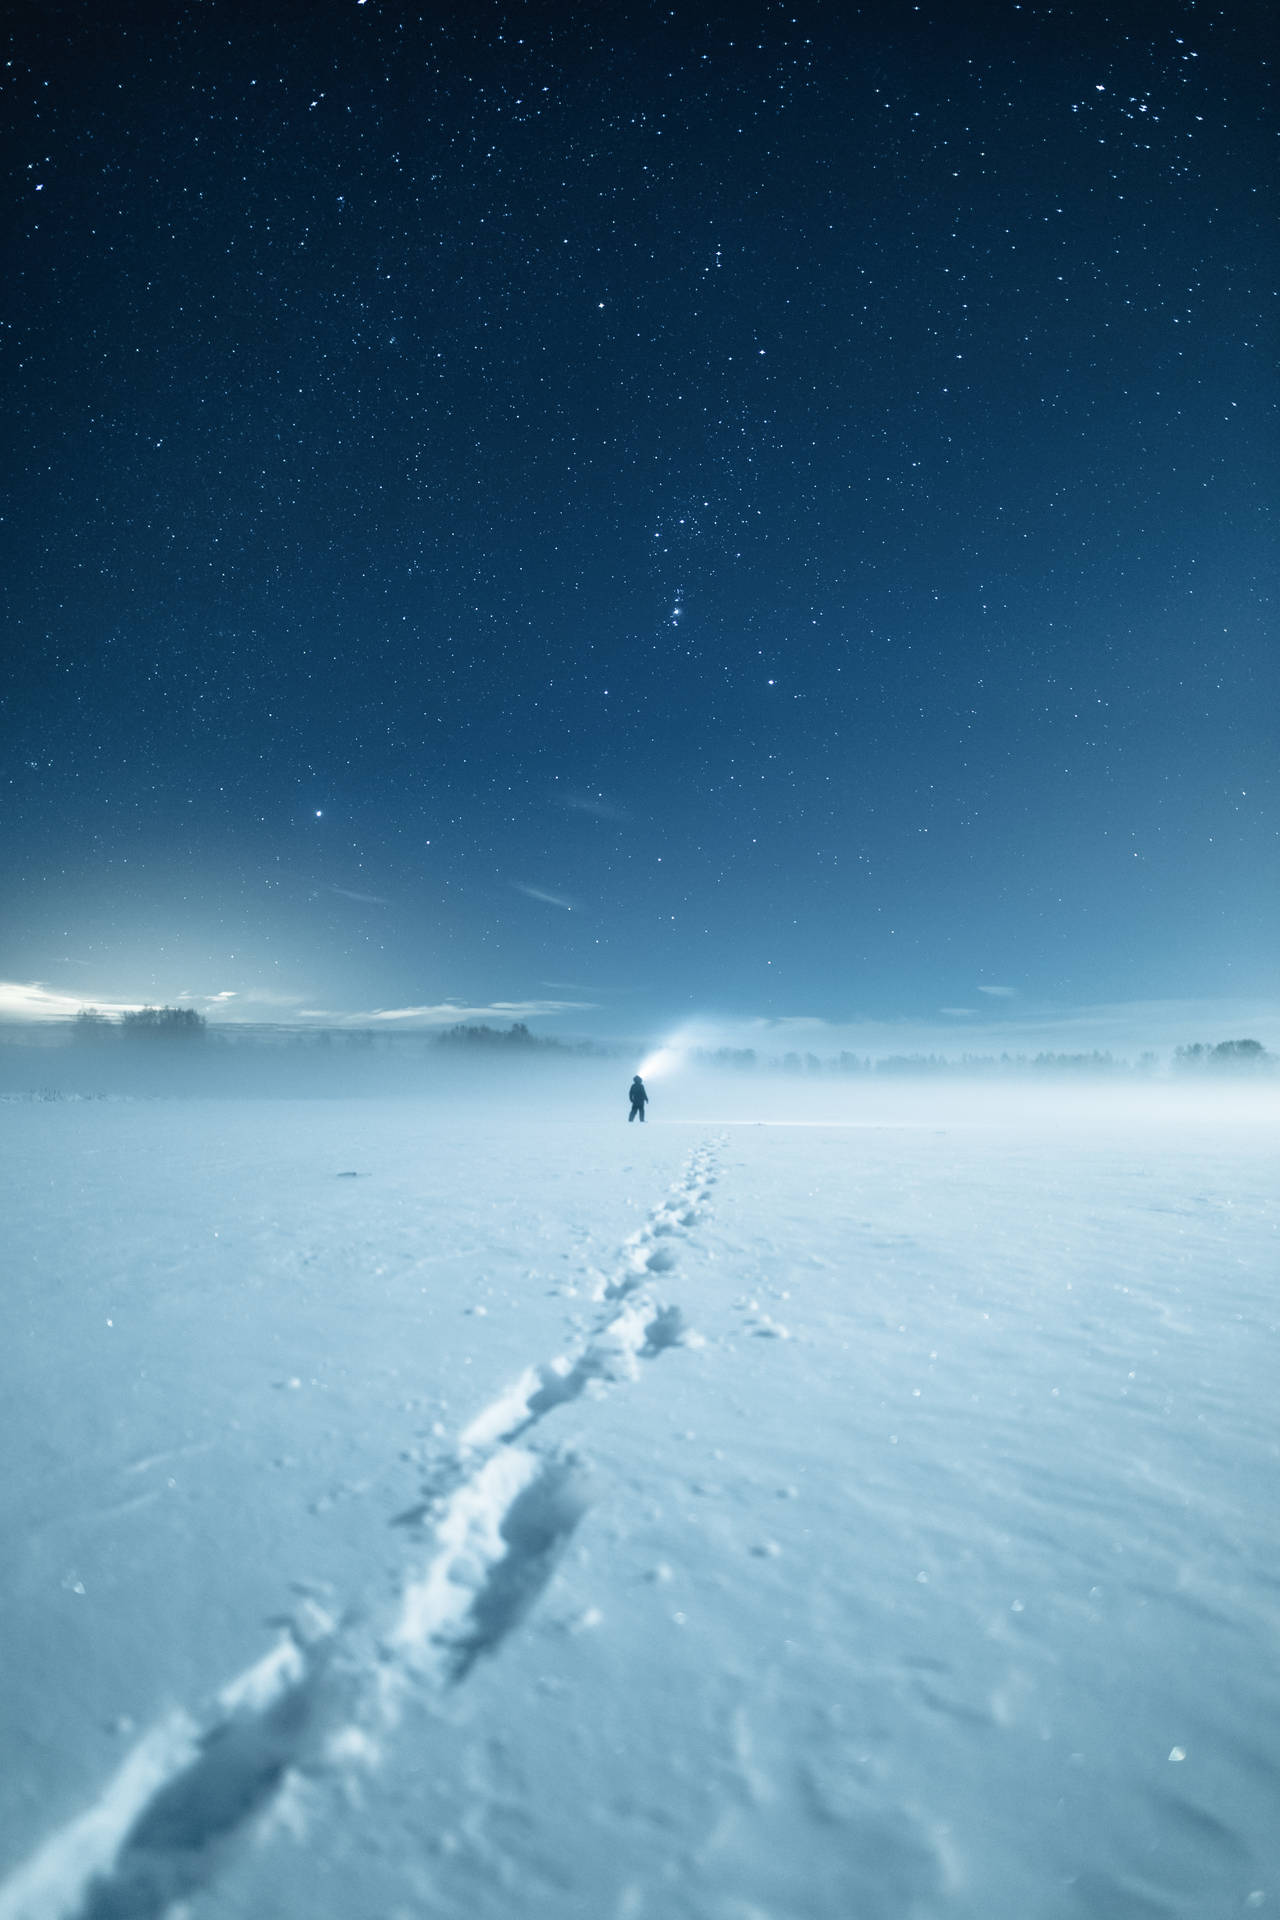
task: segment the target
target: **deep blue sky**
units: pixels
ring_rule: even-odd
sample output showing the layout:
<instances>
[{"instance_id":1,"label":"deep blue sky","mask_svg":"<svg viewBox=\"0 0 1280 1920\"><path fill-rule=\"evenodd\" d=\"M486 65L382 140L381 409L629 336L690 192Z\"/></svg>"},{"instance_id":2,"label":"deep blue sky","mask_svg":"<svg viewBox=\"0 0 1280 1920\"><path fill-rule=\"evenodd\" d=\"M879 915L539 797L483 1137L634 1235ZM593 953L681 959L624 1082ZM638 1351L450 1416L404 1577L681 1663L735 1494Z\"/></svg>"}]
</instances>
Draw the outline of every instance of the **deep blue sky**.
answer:
<instances>
[{"instance_id":1,"label":"deep blue sky","mask_svg":"<svg viewBox=\"0 0 1280 1920\"><path fill-rule=\"evenodd\" d=\"M98 1002L217 995L245 1018L567 1001L543 1030L654 1030L687 1014L964 1021L985 1008L1278 995L1274 147L1265 9L1252 6L828 5L403 7L375 0L252 8L209 1L170 8L41 4L20 12L3 77L12 224L2 407L12 478L4 515L3 979Z\"/></svg>"}]
</instances>

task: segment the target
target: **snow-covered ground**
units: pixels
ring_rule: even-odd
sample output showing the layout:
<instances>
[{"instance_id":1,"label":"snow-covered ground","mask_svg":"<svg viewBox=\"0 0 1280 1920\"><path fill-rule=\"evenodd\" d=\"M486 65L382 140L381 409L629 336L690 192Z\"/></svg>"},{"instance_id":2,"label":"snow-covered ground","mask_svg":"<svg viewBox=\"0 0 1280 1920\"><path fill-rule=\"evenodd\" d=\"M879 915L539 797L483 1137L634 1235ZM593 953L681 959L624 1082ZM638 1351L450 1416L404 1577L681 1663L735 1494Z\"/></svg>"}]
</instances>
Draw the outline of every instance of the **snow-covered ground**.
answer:
<instances>
[{"instance_id":1,"label":"snow-covered ground","mask_svg":"<svg viewBox=\"0 0 1280 1920\"><path fill-rule=\"evenodd\" d=\"M660 1087L644 1128L586 1071L562 1096L536 1081L474 1099L111 1102L0 1105L8 1174L0 1702L0 1920L118 1920L180 1912L200 1920L893 1920L1205 1920L1280 1907L1280 1434L1276 1100L1262 1092L1210 1112L1189 1095L751 1082Z\"/></svg>"}]
</instances>

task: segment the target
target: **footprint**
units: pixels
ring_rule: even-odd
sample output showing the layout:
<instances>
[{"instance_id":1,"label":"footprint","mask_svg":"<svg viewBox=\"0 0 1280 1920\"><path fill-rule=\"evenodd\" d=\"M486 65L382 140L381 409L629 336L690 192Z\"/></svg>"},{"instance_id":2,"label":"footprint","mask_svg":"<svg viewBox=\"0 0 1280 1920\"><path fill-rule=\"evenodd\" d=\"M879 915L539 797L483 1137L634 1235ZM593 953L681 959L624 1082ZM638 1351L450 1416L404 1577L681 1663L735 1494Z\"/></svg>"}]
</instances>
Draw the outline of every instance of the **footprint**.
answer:
<instances>
[{"instance_id":1,"label":"footprint","mask_svg":"<svg viewBox=\"0 0 1280 1920\"><path fill-rule=\"evenodd\" d=\"M76 1852L77 1920L162 1920L216 1879L234 1849L247 1842L292 1775L346 1764L342 1755L373 1751L365 1729L394 1723L398 1694L432 1673L438 1686L459 1684L520 1625L546 1587L590 1501L587 1471L574 1456L524 1452L513 1443L555 1408L636 1376L642 1363L677 1345L701 1345L677 1304L660 1305L645 1289L646 1279L677 1267L677 1241L717 1178L710 1151L694 1153L685 1175L621 1251L610 1278L599 1274L597 1297L620 1303L602 1314L576 1354L526 1371L465 1430L417 1504L396 1515L393 1524L411 1530L430 1526L436 1549L424 1572L401 1590L397 1618L375 1647L364 1614L338 1622L316 1604L290 1622L288 1639L224 1689L203 1721L180 1714L148 1736L95 1809L49 1842L55 1854ZM18 1876L31 1887L47 1868L48 1846ZM353 1482L321 1496L317 1508L366 1489ZM786 1339L787 1331L762 1316L750 1331ZM99 1839L84 1840L85 1819L97 1822ZM364 1177L346 1168L336 1178Z\"/></svg>"}]
</instances>

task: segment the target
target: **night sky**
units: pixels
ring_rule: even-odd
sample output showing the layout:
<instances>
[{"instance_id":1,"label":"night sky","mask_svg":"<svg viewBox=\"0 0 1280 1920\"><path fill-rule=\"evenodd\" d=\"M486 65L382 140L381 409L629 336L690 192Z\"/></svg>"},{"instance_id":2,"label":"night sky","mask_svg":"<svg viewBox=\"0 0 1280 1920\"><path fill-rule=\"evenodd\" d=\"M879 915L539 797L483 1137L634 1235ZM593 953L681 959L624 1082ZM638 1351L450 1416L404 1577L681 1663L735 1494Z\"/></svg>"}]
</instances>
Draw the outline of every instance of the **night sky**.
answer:
<instances>
[{"instance_id":1,"label":"night sky","mask_svg":"<svg viewBox=\"0 0 1280 1920\"><path fill-rule=\"evenodd\" d=\"M3 71L11 239L5 308L4 701L0 964L10 1012L174 999L249 1020L508 1013L548 1033L659 1033L688 1019L923 1022L963 1044L968 1023L1107 1004L1278 999L1274 146L1267 9L1255 5L743 4L730 7L330 4L46 5L18 10Z\"/></svg>"}]
</instances>

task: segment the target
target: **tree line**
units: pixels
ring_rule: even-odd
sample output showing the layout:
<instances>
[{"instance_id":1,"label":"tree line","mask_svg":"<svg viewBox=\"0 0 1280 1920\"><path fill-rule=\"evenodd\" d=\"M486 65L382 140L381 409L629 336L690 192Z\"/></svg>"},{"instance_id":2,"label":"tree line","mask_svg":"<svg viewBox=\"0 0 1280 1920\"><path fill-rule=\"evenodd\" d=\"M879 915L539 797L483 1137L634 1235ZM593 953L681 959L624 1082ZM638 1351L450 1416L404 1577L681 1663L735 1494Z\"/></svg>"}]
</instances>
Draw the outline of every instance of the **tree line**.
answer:
<instances>
[{"instance_id":1,"label":"tree line","mask_svg":"<svg viewBox=\"0 0 1280 1920\"><path fill-rule=\"evenodd\" d=\"M780 1056L760 1055L754 1048L693 1049L688 1057L695 1066L738 1073L775 1072L797 1076L817 1076L1041 1073L1091 1075L1149 1075L1160 1069L1159 1055L1146 1051L1134 1062L1105 1051L951 1056L928 1053L864 1056L845 1050L834 1056L791 1050ZM188 1047L206 1042L210 1036L207 1018L192 1008L165 1006L129 1010L113 1018L92 1007L79 1012L72 1023L74 1042L90 1047L123 1043ZM389 1045L408 1039L457 1053L504 1056L540 1054L611 1057L625 1048L535 1035L523 1021L504 1029L481 1023L458 1023L436 1031L386 1032L376 1037ZM1276 1069L1280 1063L1256 1038L1242 1038L1213 1043L1197 1042L1175 1048L1171 1062L1174 1073L1264 1073ZM323 1029L310 1031L271 1030L275 1043L324 1051L338 1043L349 1049L368 1050L376 1036L368 1029ZM227 1024L214 1030L218 1045L254 1044L263 1040L264 1030Z\"/></svg>"}]
</instances>

